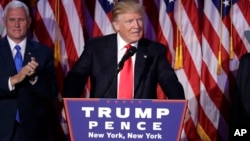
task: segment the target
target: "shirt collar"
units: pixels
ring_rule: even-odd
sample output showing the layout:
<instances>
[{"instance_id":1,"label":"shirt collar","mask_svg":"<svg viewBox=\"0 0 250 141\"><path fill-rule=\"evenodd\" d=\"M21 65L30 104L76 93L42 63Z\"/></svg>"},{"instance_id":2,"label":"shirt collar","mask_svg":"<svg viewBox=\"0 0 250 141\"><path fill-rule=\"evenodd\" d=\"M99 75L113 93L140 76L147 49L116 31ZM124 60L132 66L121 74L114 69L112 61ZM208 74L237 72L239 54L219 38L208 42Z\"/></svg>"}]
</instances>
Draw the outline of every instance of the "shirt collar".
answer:
<instances>
[{"instance_id":1,"label":"shirt collar","mask_svg":"<svg viewBox=\"0 0 250 141\"><path fill-rule=\"evenodd\" d=\"M128 43L125 42L121 37L119 33L117 33L117 38L118 46L118 50L122 50ZM134 42L136 43L132 43L131 46L133 46L137 48L138 44L138 42Z\"/></svg>"},{"instance_id":2,"label":"shirt collar","mask_svg":"<svg viewBox=\"0 0 250 141\"><path fill-rule=\"evenodd\" d=\"M24 51L26 47L27 37L26 37L19 43L18 44L21 48L22 51ZM17 45L12 39L7 36L7 38L11 48L11 50L14 50L15 45Z\"/></svg>"}]
</instances>

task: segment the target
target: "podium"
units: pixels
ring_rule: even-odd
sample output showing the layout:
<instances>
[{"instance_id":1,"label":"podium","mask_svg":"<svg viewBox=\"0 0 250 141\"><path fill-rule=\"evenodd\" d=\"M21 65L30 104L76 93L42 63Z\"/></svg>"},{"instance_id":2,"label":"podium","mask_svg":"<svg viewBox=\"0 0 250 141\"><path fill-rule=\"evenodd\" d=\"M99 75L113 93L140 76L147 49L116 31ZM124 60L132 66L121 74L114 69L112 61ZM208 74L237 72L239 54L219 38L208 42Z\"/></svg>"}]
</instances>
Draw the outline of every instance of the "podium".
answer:
<instances>
[{"instance_id":1,"label":"podium","mask_svg":"<svg viewBox=\"0 0 250 141\"><path fill-rule=\"evenodd\" d=\"M182 128L184 116L186 110L187 100L146 100L138 99L129 100L107 99L100 99L78 98L64 98L64 103L67 120L70 136L71 141L122 141L120 140L129 141L155 141L160 140L169 141L176 141L180 139Z\"/></svg>"}]
</instances>

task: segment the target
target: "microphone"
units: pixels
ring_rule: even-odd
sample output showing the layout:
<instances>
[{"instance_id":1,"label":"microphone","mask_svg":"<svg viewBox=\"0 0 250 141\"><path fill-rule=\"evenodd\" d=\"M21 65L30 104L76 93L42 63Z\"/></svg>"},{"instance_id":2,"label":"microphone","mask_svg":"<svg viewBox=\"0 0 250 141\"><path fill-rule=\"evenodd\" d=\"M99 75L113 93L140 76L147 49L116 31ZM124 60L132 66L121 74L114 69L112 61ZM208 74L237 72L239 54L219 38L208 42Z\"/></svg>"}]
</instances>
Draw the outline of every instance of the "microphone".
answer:
<instances>
[{"instance_id":1,"label":"microphone","mask_svg":"<svg viewBox=\"0 0 250 141\"><path fill-rule=\"evenodd\" d=\"M116 79L117 75L122 68L123 68L124 64L124 63L127 59L135 54L137 50L137 48L133 46L130 46L132 47L128 49L124 55L121 60L118 64L117 69L115 73L112 78L111 82L110 80L109 82L105 89L104 88L104 92L102 96L100 97L104 98L109 91L110 91L111 87L112 86L115 79Z\"/></svg>"},{"instance_id":2,"label":"microphone","mask_svg":"<svg viewBox=\"0 0 250 141\"><path fill-rule=\"evenodd\" d=\"M136 47L132 46L133 47L129 48L122 58L120 62L118 64L117 69L117 73L123 68L124 64L124 63L128 58L132 56L136 53L137 49Z\"/></svg>"}]
</instances>

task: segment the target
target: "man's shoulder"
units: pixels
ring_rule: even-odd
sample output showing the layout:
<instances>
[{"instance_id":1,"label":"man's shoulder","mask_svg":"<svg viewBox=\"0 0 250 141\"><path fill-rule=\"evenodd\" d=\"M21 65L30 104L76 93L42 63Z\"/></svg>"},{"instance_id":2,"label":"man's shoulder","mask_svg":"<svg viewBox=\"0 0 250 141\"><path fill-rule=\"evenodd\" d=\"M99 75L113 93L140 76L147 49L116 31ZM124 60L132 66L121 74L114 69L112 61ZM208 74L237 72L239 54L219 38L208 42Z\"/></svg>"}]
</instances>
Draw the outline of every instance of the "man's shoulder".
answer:
<instances>
[{"instance_id":1,"label":"man's shoulder","mask_svg":"<svg viewBox=\"0 0 250 141\"><path fill-rule=\"evenodd\" d=\"M39 51L40 53L49 54L52 52L52 46L45 45L45 44L35 40L29 38L27 41L27 45L25 45L35 51Z\"/></svg>"},{"instance_id":2,"label":"man's shoulder","mask_svg":"<svg viewBox=\"0 0 250 141\"><path fill-rule=\"evenodd\" d=\"M0 39L0 45L1 45L5 42L7 42L7 37L6 36L1 38Z\"/></svg>"},{"instance_id":3,"label":"man's shoulder","mask_svg":"<svg viewBox=\"0 0 250 141\"><path fill-rule=\"evenodd\" d=\"M86 41L86 46L93 46L91 47L96 46L96 47L100 46L114 44L117 40L116 35L118 34L110 34L108 35L100 36L92 38Z\"/></svg>"},{"instance_id":4,"label":"man's shoulder","mask_svg":"<svg viewBox=\"0 0 250 141\"><path fill-rule=\"evenodd\" d=\"M40 48L51 48L49 46L41 42L34 40L30 38L28 38L27 41L27 45L29 45Z\"/></svg>"},{"instance_id":5,"label":"man's shoulder","mask_svg":"<svg viewBox=\"0 0 250 141\"><path fill-rule=\"evenodd\" d=\"M161 49L163 48L164 50L166 47L167 46L159 42L145 38L143 38L139 40L139 45L142 46L153 47L151 48L158 49L156 48Z\"/></svg>"},{"instance_id":6,"label":"man's shoulder","mask_svg":"<svg viewBox=\"0 0 250 141\"><path fill-rule=\"evenodd\" d=\"M93 42L102 41L106 41L112 39L116 38L114 39L116 39L117 34L109 34L107 35L101 36L97 36L89 39L88 42Z\"/></svg>"},{"instance_id":7,"label":"man's shoulder","mask_svg":"<svg viewBox=\"0 0 250 141\"><path fill-rule=\"evenodd\" d=\"M247 54L242 55L240 59L242 61L246 61L246 60L250 61L250 53L245 53Z\"/></svg>"}]
</instances>

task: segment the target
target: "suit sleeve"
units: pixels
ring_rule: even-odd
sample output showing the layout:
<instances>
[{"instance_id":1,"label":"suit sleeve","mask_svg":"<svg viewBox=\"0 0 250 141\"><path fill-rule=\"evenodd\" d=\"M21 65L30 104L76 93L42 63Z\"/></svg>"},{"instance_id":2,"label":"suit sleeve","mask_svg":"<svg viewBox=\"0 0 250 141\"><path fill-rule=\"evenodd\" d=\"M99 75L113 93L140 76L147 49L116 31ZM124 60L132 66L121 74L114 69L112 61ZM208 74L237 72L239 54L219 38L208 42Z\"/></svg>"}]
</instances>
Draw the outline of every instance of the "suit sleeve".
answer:
<instances>
[{"instance_id":1,"label":"suit sleeve","mask_svg":"<svg viewBox=\"0 0 250 141\"><path fill-rule=\"evenodd\" d=\"M232 127L236 127L240 125L246 125L246 124L250 125L249 119L250 115L250 105L249 101L250 97L249 91L250 93L250 78L249 80L250 74L250 54L246 54L245 56L244 54L240 60L239 68L238 68L236 80L236 86L233 97L232 98L232 103L230 117L230 126Z\"/></svg>"},{"instance_id":2,"label":"suit sleeve","mask_svg":"<svg viewBox=\"0 0 250 141\"><path fill-rule=\"evenodd\" d=\"M54 65L53 53L52 52L48 47L44 47L46 48L44 53L45 59L44 57L44 62L40 68L37 72L38 79L36 83L33 85L28 82L31 86L31 91L32 91L38 95L38 96L43 97L50 99L55 99L58 94L58 90L56 76Z\"/></svg>"},{"instance_id":3,"label":"suit sleeve","mask_svg":"<svg viewBox=\"0 0 250 141\"><path fill-rule=\"evenodd\" d=\"M91 54L89 49L86 45L85 48L85 49L78 60L77 61L74 66L68 73L65 79L64 84L63 93L63 97L70 98L74 98L81 97L81 96L83 93L84 88L91 71Z\"/></svg>"},{"instance_id":4,"label":"suit sleeve","mask_svg":"<svg viewBox=\"0 0 250 141\"><path fill-rule=\"evenodd\" d=\"M244 110L245 109L248 115L249 113L250 115L250 101L249 103L250 96L249 91L250 93L250 54L246 54L248 55L243 56L241 60L240 61L240 65L238 70L236 83L237 89L236 95L240 95Z\"/></svg>"},{"instance_id":5,"label":"suit sleeve","mask_svg":"<svg viewBox=\"0 0 250 141\"><path fill-rule=\"evenodd\" d=\"M160 84L161 87L166 95L169 99L185 99L184 92L182 85L179 81L176 74L175 73L173 69L168 61L166 57L166 47L163 47L163 48L160 54L158 66L158 77Z\"/></svg>"}]
</instances>

